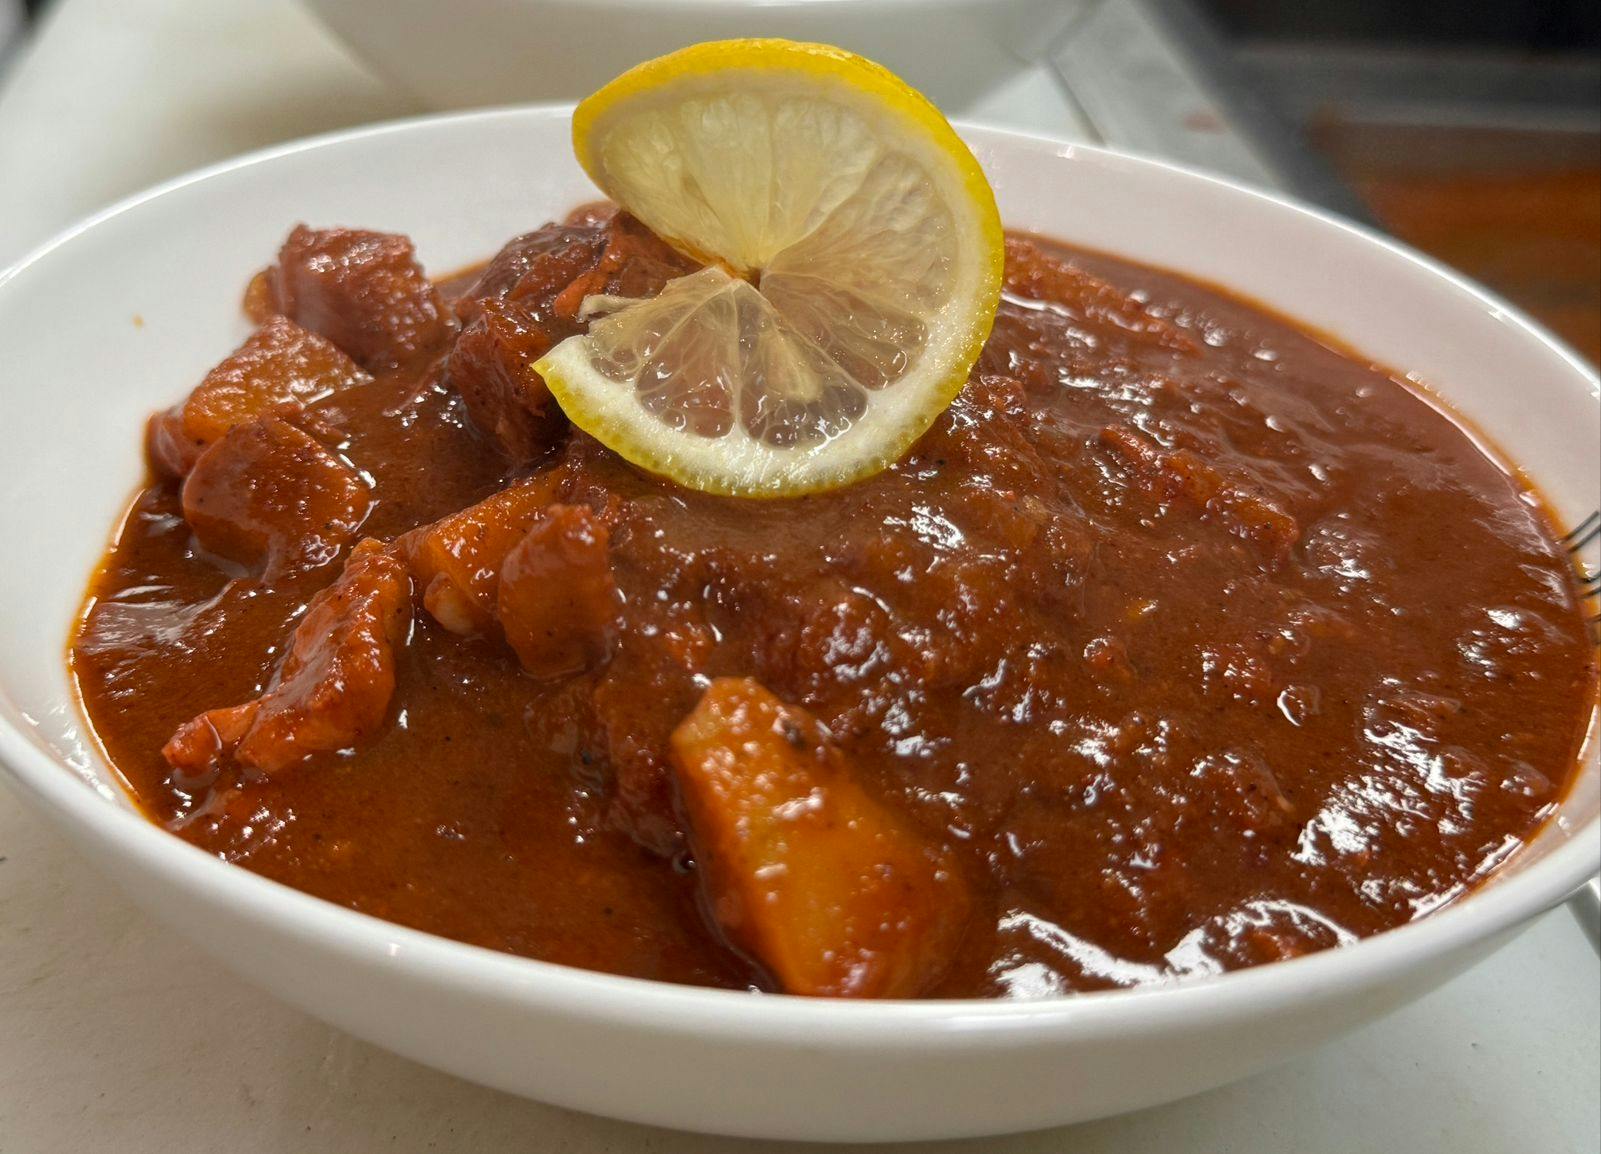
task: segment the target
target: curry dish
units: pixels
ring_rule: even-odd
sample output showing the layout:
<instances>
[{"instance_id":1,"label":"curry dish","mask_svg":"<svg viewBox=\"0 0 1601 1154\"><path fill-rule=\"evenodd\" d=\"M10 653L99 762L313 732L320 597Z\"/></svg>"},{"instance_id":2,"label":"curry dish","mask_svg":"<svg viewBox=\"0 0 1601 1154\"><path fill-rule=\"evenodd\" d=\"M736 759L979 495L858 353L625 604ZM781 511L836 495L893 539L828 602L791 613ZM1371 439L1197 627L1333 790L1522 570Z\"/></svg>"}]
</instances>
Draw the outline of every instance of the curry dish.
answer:
<instances>
[{"instance_id":1,"label":"curry dish","mask_svg":"<svg viewBox=\"0 0 1601 1154\"><path fill-rule=\"evenodd\" d=\"M712 497L645 475L567 423L531 364L579 328L587 295L646 296L693 267L628 216L597 206L513 240L481 270L432 283L402 236L300 226L245 295L254 334L146 432L152 478L138 495L94 583L70 656L92 728L150 818L209 852L326 900L469 943L581 967L683 983L842 996L1025 996L1147 983L1295 957L1404 923L1462 895L1535 832L1569 785L1594 703L1595 655L1567 554L1539 502L1424 395L1258 307L1176 275L1019 235L1008 242L1005 295L987 347L961 396L897 465L841 491L771 502Z\"/></svg>"}]
</instances>

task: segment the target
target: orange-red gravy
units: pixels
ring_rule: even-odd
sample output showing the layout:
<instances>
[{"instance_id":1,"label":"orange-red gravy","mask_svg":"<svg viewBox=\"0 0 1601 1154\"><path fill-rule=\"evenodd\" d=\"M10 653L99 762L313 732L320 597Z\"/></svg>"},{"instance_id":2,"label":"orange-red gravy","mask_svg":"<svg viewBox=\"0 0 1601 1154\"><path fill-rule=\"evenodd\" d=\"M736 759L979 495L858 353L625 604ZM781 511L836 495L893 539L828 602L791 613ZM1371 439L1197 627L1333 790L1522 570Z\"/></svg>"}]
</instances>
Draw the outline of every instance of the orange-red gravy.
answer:
<instances>
[{"instance_id":1,"label":"orange-red gravy","mask_svg":"<svg viewBox=\"0 0 1601 1154\"><path fill-rule=\"evenodd\" d=\"M1100 255L1020 238L1009 244L1007 296L968 389L901 463L842 492L752 504L686 491L640 473L581 434L567 433L553 454L576 471L575 500L613 507L612 566L624 603L622 632L606 664L552 684L529 678L502 642L454 636L418 612L385 732L363 749L315 758L263 781L235 773L181 789L160 750L183 721L261 693L307 600L339 572L336 565L269 582L196 550L170 479L141 492L93 587L71 659L95 733L153 820L225 859L342 905L467 942L577 966L678 982L771 988L771 980L708 925L662 750L710 676L750 676L823 720L868 790L961 862L975 910L934 996L1007 996L1123 985L1289 957L1403 923L1460 894L1537 829L1568 785L1595 697L1595 654L1568 559L1542 507L1445 417L1397 382L1226 292ZM344 391L317 406L377 497L362 534L386 540L493 493L519 473L483 442L434 362Z\"/></svg>"}]
</instances>

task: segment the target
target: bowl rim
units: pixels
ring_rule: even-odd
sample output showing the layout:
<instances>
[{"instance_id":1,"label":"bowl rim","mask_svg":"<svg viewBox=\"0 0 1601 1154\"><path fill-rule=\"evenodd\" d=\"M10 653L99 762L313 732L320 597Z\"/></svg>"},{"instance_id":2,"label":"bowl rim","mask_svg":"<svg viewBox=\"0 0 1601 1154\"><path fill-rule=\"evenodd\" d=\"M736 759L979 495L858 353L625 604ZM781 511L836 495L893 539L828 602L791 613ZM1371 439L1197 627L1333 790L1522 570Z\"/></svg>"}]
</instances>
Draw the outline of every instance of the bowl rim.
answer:
<instances>
[{"instance_id":1,"label":"bowl rim","mask_svg":"<svg viewBox=\"0 0 1601 1154\"><path fill-rule=\"evenodd\" d=\"M1059 1038L1165 1032L1179 1021L1191 1027L1323 1000L1392 982L1407 972L1510 931L1561 902L1601 868L1601 815L1575 827L1544 858L1412 922L1347 945L1291 960L1153 985L1028 1000L976 999L864 1000L826 999L703 988L591 971L490 950L402 926L325 901L224 861L162 829L135 810L105 799L54 752L11 720L23 712L0 690L0 770L21 795L108 856L129 858L162 882L309 945L359 963L387 965L403 978L581 1020L735 1040L917 1052L933 1037L963 1049L1049 1043ZM1485 289L1398 241L1297 200L1156 158L958 120L958 131L975 143L1025 148L1118 168L1150 171L1181 186L1200 181L1348 234L1354 244L1376 245L1478 300L1577 373L1594 397L1601 393L1601 378L1544 327ZM85 232L157 198L238 170L359 139L450 130L462 122L567 119L573 104L559 101L424 115L334 131L260 149L185 173L131 195L67 227L0 271L0 293L17 276ZM1600 714L1593 712L1579 758L1581 775L1596 756Z\"/></svg>"}]
</instances>

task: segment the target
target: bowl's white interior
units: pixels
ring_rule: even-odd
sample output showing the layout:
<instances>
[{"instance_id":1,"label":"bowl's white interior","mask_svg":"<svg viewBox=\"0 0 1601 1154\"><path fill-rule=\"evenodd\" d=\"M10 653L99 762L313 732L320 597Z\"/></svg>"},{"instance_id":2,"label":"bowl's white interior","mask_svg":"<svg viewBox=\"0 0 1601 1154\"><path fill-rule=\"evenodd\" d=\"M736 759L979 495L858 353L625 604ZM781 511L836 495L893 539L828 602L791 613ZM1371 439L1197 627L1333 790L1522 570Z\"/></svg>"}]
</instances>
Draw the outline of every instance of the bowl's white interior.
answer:
<instances>
[{"instance_id":1,"label":"bowl's white interior","mask_svg":"<svg viewBox=\"0 0 1601 1154\"><path fill-rule=\"evenodd\" d=\"M141 474L141 429L148 412L181 396L248 331L238 303L247 276L268 262L294 222L356 225L408 233L431 271L445 272L489 256L506 239L596 195L570 157L566 112L533 108L423 121L278 154L180 185L106 216L0 280L0 719L80 775L109 804L129 804L83 732L63 662L67 637L88 576ZM1006 223L1216 280L1329 333L1437 390L1525 467L1570 526L1596 508L1601 490L1596 377L1517 315L1402 250L1372 241L1315 214L1202 177L1089 149L974 129L968 134L994 182ZM1546 834L1509 868L1516 873L1577 835L1595 841L1598 792L1593 739L1585 772Z\"/></svg>"}]
</instances>

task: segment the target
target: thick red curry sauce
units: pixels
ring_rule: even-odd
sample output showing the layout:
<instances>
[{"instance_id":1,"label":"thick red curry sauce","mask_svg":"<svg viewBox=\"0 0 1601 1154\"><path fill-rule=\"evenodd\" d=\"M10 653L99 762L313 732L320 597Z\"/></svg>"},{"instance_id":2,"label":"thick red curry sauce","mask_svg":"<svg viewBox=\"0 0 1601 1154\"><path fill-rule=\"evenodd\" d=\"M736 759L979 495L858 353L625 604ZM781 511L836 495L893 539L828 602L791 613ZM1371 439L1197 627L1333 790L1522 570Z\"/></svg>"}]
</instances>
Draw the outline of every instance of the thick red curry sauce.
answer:
<instances>
[{"instance_id":1,"label":"thick red curry sauce","mask_svg":"<svg viewBox=\"0 0 1601 1154\"><path fill-rule=\"evenodd\" d=\"M577 304L590 292L649 293L685 265L633 222L593 210L514 241L481 273L429 286L402 237L298 229L246 303L266 330L150 432L155 477L139 495L94 585L71 657L93 729L153 821L227 860L337 903L459 940L577 966L679 982L771 989L787 984L705 893L669 740L715 678L748 678L817 721L831 764L954 888L916 966L879 992L1017 997L1149 982L1292 957L1404 923L1463 893L1539 827L1569 782L1595 697L1595 654L1567 557L1538 501L1423 397L1260 309L1175 275L1019 236L1009 242L1006 293L989 345L964 392L904 461L841 492L760 504L707 496L646 476L564 422L528 364L578 325ZM422 528L534 476L443 535ZM246 706L272 688L294 708Z\"/></svg>"}]
</instances>

